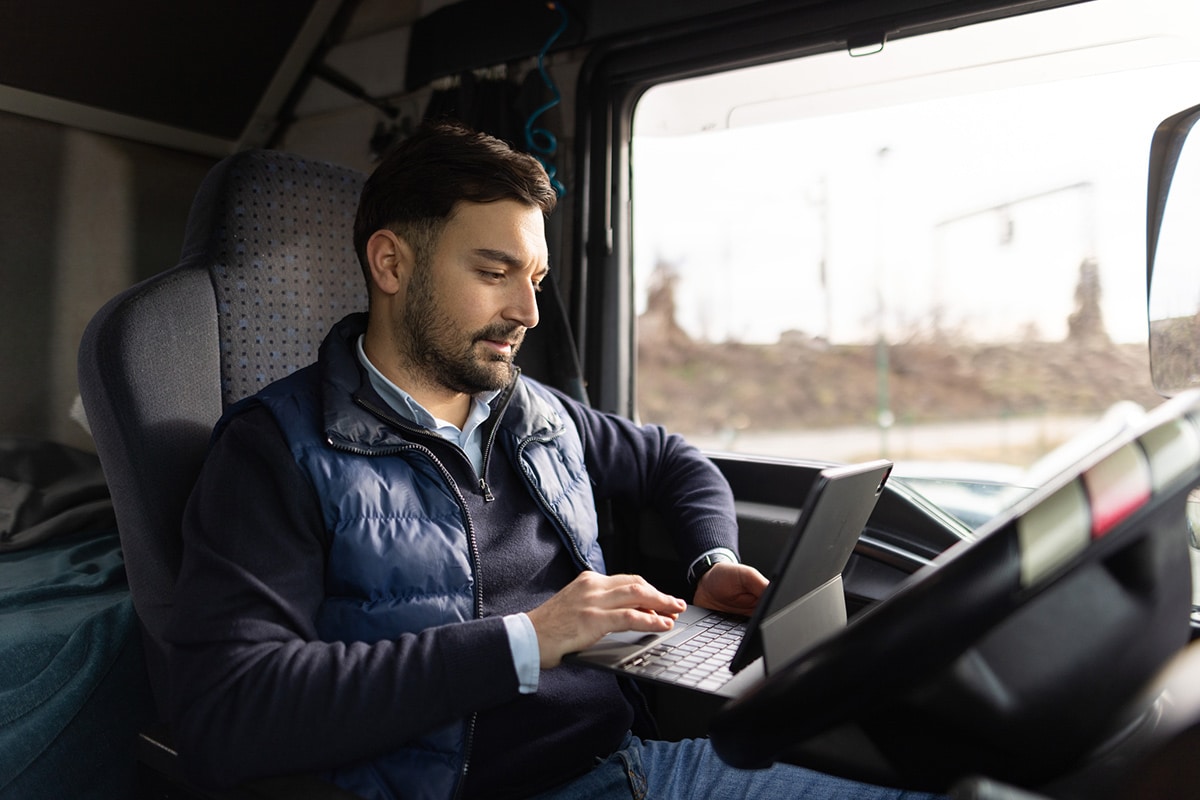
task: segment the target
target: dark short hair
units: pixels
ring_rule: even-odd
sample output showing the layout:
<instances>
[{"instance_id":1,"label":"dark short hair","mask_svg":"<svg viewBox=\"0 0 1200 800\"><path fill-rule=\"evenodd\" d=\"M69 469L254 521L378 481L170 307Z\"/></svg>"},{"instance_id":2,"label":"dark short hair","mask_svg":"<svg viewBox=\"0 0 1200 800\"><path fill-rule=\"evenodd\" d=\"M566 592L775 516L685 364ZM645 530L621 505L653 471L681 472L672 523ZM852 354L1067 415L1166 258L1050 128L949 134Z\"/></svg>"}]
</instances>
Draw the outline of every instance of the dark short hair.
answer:
<instances>
[{"instance_id":1,"label":"dark short hair","mask_svg":"<svg viewBox=\"0 0 1200 800\"><path fill-rule=\"evenodd\" d=\"M534 157L514 150L502 140L451 122L426 123L387 154L368 179L361 192L354 228L354 247L369 286L366 245L373 232L389 228L408 240L420 257L428 257L426 250L460 202L492 202L512 199L551 214L558 198L544 168Z\"/></svg>"}]
</instances>

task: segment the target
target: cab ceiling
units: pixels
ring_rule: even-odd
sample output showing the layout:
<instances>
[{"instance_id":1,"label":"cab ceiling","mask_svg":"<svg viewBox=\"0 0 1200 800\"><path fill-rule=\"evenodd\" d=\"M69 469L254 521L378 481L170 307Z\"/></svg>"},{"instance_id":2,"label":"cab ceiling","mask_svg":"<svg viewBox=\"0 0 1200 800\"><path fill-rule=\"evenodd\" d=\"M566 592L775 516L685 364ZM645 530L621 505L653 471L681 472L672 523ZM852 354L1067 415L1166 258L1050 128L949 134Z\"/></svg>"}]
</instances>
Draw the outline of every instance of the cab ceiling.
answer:
<instances>
[{"instance_id":1,"label":"cab ceiling","mask_svg":"<svg viewBox=\"0 0 1200 800\"><path fill-rule=\"evenodd\" d=\"M171 141L178 147L212 152L227 151L247 141L264 141L301 103L305 89L317 82L368 101L409 92L439 77L536 55L559 19L543 0L119 0L0 0L0 110L135 136L121 121L182 134ZM687 29L721 29L730 18L778 14L835 15L842 23L860 21L872 30L900 30L908 20L942 27L1079 0L641 0L560 0L571 22L557 41L555 49L675 34ZM331 65L328 56L373 39L392 53L402 36L408 55L383 83Z\"/></svg>"},{"instance_id":2,"label":"cab ceiling","mask_svg":"<svg viewBox=\"0 0 1200 800\"><path fill-rule=\"evenodd\" d=\"M316 0L205 0L195 3L158 0L123 0L119 3L63 0L5 1L0 4L0 84L20 90L225 139L238 139L314 7Z\"/></svg>"}]
</instances>

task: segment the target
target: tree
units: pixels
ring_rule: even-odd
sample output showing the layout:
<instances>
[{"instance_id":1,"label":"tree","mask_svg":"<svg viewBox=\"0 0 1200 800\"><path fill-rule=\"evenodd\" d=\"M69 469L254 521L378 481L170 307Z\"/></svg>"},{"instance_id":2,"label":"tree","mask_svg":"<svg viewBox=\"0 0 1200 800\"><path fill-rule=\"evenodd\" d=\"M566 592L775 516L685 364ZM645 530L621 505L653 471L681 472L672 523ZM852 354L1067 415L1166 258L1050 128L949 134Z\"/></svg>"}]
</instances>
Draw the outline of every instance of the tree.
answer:
<instances>
[{"instance_id":1,"label":"tree","mask_svg":"<svg viewBox=\"0 0 1200 800\"><path fill-rule=\"evenodd\" d=\"M1081 262L1078 282L1075 293L1076 309L1068 318L1068 340L1083 343L1108 343L1109 339L1104 326L1100 305L1101 289L1098 265L1094 258L1088 257Z\"/></svg>"}]
</instances>

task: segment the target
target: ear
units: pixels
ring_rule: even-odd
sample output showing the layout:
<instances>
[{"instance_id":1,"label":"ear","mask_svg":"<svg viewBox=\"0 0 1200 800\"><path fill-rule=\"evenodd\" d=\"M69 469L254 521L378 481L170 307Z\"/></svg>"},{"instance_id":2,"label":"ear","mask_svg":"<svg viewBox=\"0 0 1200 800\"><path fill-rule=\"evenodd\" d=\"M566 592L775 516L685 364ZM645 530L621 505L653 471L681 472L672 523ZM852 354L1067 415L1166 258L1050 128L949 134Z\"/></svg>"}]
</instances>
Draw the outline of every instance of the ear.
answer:
<instances>
[{"instance_id":1,"label":"ear","mask_svg":"<svg viewBox=\"0 0 1200 800\"><path fill-rule=\"evenodd\" d=\"M403 291L407 286L413 271L414 261L414 253L406 241L390 230L382 229L373 233L366 243L366 254L372 281L376 289L386 295L391 296Z\"/></svg>"}]
</instances>

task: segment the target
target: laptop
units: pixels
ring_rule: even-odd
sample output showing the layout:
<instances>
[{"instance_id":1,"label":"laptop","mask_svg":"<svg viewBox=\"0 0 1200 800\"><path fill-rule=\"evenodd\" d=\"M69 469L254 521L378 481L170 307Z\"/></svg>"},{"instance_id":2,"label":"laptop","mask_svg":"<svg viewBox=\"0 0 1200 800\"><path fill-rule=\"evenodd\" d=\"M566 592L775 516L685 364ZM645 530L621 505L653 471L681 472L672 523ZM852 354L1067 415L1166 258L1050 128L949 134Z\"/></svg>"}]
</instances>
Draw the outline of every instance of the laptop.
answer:
<instances>
[{"instance_id":1,"label":"laptop","mask_svg":"<svg viewBox=\"0 0 1200 800\"><path fill-rule=\"evenodd\" d=\"M811 646L845 626L847 617L841 574L894 466L886 459L822 469L812 484L786 546L752 617L747 618L689 605L670 631L660 633L612 632L590 647L565 657L569 662L617 672L636 679L677 686L724 697L734 697Z\"/></svg>"}]
</instances>

